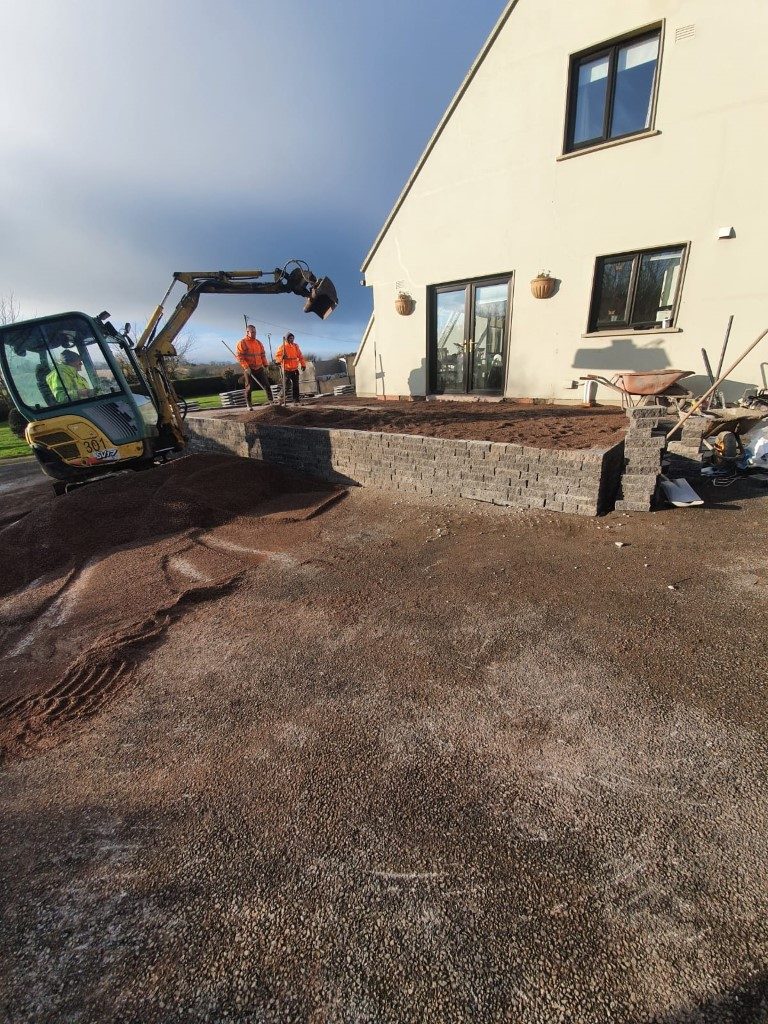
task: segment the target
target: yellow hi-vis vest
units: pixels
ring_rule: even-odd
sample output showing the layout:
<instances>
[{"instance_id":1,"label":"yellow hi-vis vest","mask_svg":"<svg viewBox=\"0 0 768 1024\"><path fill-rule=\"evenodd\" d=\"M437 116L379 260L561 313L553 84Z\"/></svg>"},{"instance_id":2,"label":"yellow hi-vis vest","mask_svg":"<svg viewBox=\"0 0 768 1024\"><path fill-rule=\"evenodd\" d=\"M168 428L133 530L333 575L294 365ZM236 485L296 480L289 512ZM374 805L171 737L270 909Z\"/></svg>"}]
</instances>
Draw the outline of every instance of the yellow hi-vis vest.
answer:
<instances>
[{"instance_id":1,"label":"yellow hi-vis vest","mask_svg":"<svg viewBox=\"0 0 768 1024\"><path fill-rule=\"evenodd\" d=\"M78 400L81 396L78 391L90 389L89 382L73 367L65 363L57 363L55 368L46 377L46 381L56 403L63 403Z\"/></svg>"}]
</instances>

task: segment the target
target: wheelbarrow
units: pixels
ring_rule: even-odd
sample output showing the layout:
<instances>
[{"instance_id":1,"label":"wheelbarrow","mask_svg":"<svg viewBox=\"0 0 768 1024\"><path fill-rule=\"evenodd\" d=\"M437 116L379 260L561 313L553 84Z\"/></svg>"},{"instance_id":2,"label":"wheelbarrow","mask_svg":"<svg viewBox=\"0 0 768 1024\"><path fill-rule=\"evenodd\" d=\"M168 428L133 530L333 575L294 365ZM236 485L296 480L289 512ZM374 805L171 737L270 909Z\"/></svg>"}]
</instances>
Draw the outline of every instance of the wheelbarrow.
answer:
<instances>
[{"instance_id":1,"label":"wheelbarrow","mask_svg":"<svg viewBox=\"0 0 768 1024\"><path fill-rule=\"evenodd\" d=\"M679 410L678 402L685 401L693 397L691 393L679 385L679 381L692 375L695 371L672 369L665 369L657 371L620 371L611 377L595 374L583 375L580 379L586 381L594 381L607 387L621 395L622 408L633 408L646 402L649 397L664 397Z\"/></svg>"}]
</instances>

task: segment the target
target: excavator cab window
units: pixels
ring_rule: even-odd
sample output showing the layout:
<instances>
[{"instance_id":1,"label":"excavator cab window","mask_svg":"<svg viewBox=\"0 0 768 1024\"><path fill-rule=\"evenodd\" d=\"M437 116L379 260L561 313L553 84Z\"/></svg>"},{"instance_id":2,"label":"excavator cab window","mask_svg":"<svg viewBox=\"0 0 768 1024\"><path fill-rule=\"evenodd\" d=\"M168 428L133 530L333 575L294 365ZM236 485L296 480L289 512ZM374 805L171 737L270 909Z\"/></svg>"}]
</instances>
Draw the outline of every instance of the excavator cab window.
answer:
<instances>
[{"instance_id":1,"label":"excavator cab window","mask_svg":"<svg viewBox=\"0 0 768 1024\"><path fill-rule=\"evenodd\" d=\"M103 344L96 336L92 325L86 317L77 314L11 325L0 330L0 363L9 387L16 392L21 403L31 410L57 409L102 395L120 393L122 389L105 358Z\"/></svg>"}]
</instances>

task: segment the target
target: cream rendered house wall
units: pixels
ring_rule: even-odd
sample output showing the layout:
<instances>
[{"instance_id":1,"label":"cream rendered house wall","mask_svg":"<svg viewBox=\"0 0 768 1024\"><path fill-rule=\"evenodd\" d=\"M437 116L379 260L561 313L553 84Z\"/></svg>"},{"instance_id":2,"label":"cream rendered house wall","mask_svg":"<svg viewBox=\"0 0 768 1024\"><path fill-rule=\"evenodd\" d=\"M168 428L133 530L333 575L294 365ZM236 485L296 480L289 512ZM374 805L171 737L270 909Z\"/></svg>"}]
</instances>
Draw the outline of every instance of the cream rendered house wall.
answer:
<instances>
[{"instance_id":1,"label":"cream rendered house wall","mask_svg":"<svg viewBox=\"0 0 768 1024\"><path fill-rule=\"evenodd\" d=\"M515 275L505 394L562 400L581 397L569 384L585 373L646 366L651 362L703 372L702 346L716 365L729 313L735 314L728 355L735 357L768 323L768 209L764 185L768 172L768 1L760 0L588 0L518 0L506 9L495 39L460 91L457 105L442 126L363 269L374 294L375 322L358 357L359 393L426 394L427 286L513 271ZM658 22L663 24L655 134L562 159L569 55ZM691 245L676 330L585 338L596 256L685 242ZM735 372L734 395L748 383L766 385L768 341ZM561 282L558 293L548 301L532 298L529 281L544 267ZM398 288L408 291L417 302L412 316L399 316L393 307ZM735 237L720 241L717 229L733 225ZM693 25L693 34L676 41L676 29ZM379 366L373 371L374 339ZM601 401L613 394L600 389Z\"/></svg>"},{"instance_id":2,"label":"cream rendered house wall","mask_svg":"<svg viewBox=\"0 0 768 1024\"><path fill-rule=\"evenodd\" d=\"M375 395L377 388L375 370L375 364L379 362L376 356L376 347L374 335L375 329L375 316L372 314L368 322L357 351L354 363L356 393L362 395Z\"/></svg>"}]
</instances>

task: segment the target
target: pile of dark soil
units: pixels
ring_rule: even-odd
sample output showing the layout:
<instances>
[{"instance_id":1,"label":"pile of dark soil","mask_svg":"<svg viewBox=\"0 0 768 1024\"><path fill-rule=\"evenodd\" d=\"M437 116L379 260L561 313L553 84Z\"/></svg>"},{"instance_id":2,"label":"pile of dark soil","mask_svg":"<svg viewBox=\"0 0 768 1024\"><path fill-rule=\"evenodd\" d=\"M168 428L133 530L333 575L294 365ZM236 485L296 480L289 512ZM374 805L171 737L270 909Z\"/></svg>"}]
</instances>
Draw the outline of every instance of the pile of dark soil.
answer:
<instances>
[{"instance_id":1,"label":"pile of dark soil","mask_svg":"<svg viewBox=\"0 0 768 1024\"><path fill-rule=\"evenodd\" d=\"M567 449L606 448L620 441L626 431L627 419L623 410L612 407L588 407L526 404L509 402L495 404L476 402L410 402L406 401L378 402L354 398L317 399L307 406L271 406L243 415L267 424L312 427L321 427L408 434L445 438L485 440L495 442L523 444L542 448Z\"/></svg>"},{"instance_id":2,"label":"pile of dark soil","mask_svg":"<svg viewBox=\"0 0 768 1024\"><path fill-rule=\"evenodd\" d=\"M60 568L72 569L118 546L151 544L161 536L212 527L239 515L268 514L293 509L301 512L338 493L338 489L320 481L263 463L231 456L202 454L181 459L150 471L110 476L55 500L40 500L38 490L22 497L23 505L15 510L15 520L0 530L0 548L3 552L3 574L0 584L0 597L45 575Z\"/></svg>"},{"instance_id":3,"label":"pile of dark soil","mask_svg":"<svg viewBox=\"0 0 768 1024\"><path fill-rule=\"evenodd\" d=\"M339 488L256 461L223 455L196 455L141 473L127 472L89 485L59 499L40 487L27 488L4 510L4 525L0 526L0 551L4 568L0 589L0 656L4 668L0 682L0 752L25 754L58 741L70 726L94 713L126 683L142 651L189 603L212 596L233 583L246 568L262 563L268 555L253 544L254 523L270 520L273 549L290 545L290 534L280 524L309 518L343 493Z\"/></svg>"}]
</instances>

